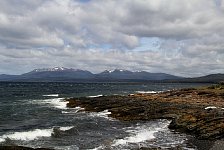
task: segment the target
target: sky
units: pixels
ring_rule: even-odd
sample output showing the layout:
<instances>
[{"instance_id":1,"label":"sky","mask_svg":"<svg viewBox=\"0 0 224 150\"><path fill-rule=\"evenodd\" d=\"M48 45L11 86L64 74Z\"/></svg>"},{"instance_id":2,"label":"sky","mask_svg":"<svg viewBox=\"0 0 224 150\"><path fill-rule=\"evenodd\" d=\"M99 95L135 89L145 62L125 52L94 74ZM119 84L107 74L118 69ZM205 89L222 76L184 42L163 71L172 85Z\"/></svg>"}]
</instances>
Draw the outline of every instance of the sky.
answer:
<instances>
[{"instance_id":1,"label":"sky","mask_svg":"<svg viewBox=\"0 0 224 150\"><path fill-rule=\"evenodd\" d=\"M216 73L224 73L224 0L116 0L0 0L0 74L20 74L31 71L36 68L63 67L88 70L94 73L98 73L108 69L124 69L134 71L162 72L185 77L193 77Z\"/></svg>"}]
</instances>

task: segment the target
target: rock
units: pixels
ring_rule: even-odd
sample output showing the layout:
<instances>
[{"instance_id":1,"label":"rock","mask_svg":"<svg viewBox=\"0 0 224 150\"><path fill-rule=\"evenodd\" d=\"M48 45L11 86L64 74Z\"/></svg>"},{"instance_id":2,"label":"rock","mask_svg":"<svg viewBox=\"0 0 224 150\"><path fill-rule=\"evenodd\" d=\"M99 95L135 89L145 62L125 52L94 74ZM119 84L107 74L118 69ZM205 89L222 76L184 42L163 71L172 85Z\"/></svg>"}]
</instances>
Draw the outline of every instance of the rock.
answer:
<instances>
[{"instance_id":1,"label":"rock","mask_svg":"<svg viewBox=\"0 0 224 150\"><path fill-rule=\"evenodd\" d=\"M63 132L61 131L59 127L54 127L53 129L53 133L50 135L55 138L59 138L63 136Z\"/></svg>"},{"instance_id":2,"label":"rock","mask_svg":"<svg viewBox=\"0 0 224 150\"><path fill-rule=\"evenodd\" d=\"M215 143L210 150L223 150L224 146L224 141L223 140L219 140L215 142Z\"/></svg>"},{"instance_id":3,"label":"rock","mask_svg":"<svg viewBox=\"0 0 224 150\"><path fill-rule=\"evenodd\" d=\"M224 120L223 116L224 100L222 93L224 93L224 89L217 87L213 88L187 89L176 90L164 92L153 94L137 94L126 96L120 96L116 95L110 96L105 96L93 98L82 97L78 99L74 98L69 99L68 107L80 107L85 108L85 111L98 112L102 111L107 110L112 113L108 116L124 121L141 120L164 119L168 119L172 120L171 125L170 123L169 128L188 133L193 134L200 139L220 139L224 138Z\"/></svg>"},{"instance_id":4,"label":"rock","mask_svg":"<svg viewBox=\"0 0 224 150\"><path fill-rule=\"evenodd\" d=\"M79 134L77 129L74 127L70 129L65 131L59 129L61 128L58 127L54 127L53 129L53 133L50 135L54 138L60 138L64 136L66 136L72 133L74 135L78 135Z\"/></svg>"}]
</instances>

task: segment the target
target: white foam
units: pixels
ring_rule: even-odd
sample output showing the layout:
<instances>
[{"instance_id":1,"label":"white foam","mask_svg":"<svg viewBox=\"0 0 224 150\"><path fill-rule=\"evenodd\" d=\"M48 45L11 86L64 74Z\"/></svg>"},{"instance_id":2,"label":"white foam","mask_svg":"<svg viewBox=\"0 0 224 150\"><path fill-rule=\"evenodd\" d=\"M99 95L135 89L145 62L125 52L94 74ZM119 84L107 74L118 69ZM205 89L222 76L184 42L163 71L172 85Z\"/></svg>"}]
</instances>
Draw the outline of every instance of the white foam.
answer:
<instances>
[{"instance_id":1,"label":"white foam","mask_svg":"<svg viewBox=\"0 0 224 150\"><path fill-rule=\"evenodd\" d=\"M136 91L136 93L145 94L154 94L159 92L153 91Z\"/></svg>"},{"instance_id":2,"label":"white foam","mask_svg":"<svg viewBox=\"0 0 224 150\"><path fill-rule=\"evenodd\" d=\"M94 112L89 114L93 117L101 117L109 119L108 115L109 115L112 113L107 110L105 110L101 112L96 112L98 113Z\"/></svg>"},{"instance_id":3,"label":"white foam","mask_svg":"<svg viewBox=\"0 0 224 150\"><path fill-rule=\"evenodd\" d=\"M0 138L0 143L4 142L6 140L4 138Z\"/></svg>"},{"instance_id":4,"label":"white foam","mask_svg":"<svg viewBox=\"0 0 224 150\"><path fill-rule=\"evenodd\" d=\"M90 98L102 97L104 95L96 95L94 96L87 96Z\"/></svg>"},{"instance_id":5,"label":"white foam","mask_svg":"<svg viewBox=\"0 0 224 150\"><path fill-rule=\"evenodd\" d=\"M80 110L84 110L85 109L80 107L77 107L69 109L69 111L62 111L62 114L73 114L79 112Z\"/></svg>"},{"instance_id":6,"label":"white foam","mask_svg":"<svg viewBox=\"0 0 224 150\"><path fill-rule=\"evenodd\" d=\"M205 110L210 109L217 109L217 107L213 106L209 106L205 108Z\"/></svg>"},{"instance_id":7,"label":"white foam","mask_svg":"<svg viewBox=\"0 0 224 150\"><path fill-rule=\"evenodd\" d=\"M4 135L0 137L0 142L4 142L6 138L8 138L12 140L19 140L26 141L30 141L44 137L50 137L52 135L53 131L54 128L49 128L51 129L37 129L29 131L19 132L9 133ZM75 126L68 126L66 127L60 127L59 129L63 131L69 130Z\"/></svg>"},{"instance_id":8,"label":"white foam","mask_svg":"<svg viewBox=\"0 0 224 150\"><path fill-rule=\"evenodd\" d=\"M44 100L45 102L50 104L56 108L61 109L68 109L67 106L67 105L69 102L64 100L63 98L55 98L57 99Z\"/></svg>"},{"instance_id":9,"label":"white foam","mask_svg":"<svg viewBox=\"0 0 224 150\"><path fill-rule=\"evenodd\" d=\"M141 125L136 127L137 128L132 129L132 127L126 129L126 132L130 134L130 136L126 137L123 139L114 140L112 146L113 147L123 145L127 145L131 143L139 143L154 139L155 137L154 135L155 133L163 130L166 129L170 122L168 121L167 121L160 124L155 127L152 126L152 124Z\"/></svg>"},{"instance_id":10,"label":"white foam","mask_svg":"<svg viewBox=\"0 0 224 150\"><path fill-rule=\"evenodd\" d=\"M72 129L74 126L69 126L65 127L60 127L60 130L65 131Z\"/></svg>"},{"instance_id":11,"label":"white foam","mask_svg":"<svg viewBox=\"0 0 224 150\"><path fill-rule=\"evenodd\" d=\"M141 130L135 132L137 133L135 133L129 137L127 137L123 139L115 140L113 144L112 145L112 146L125 145L129 143L138 143L143 142L149 140L151 140L155 138L154 133L159 132L157 131L151 131L148 129L143 129Z\"/></svg>"},{"instance_id":12,"label":"white foam","mask_svg":"<svg viewBox=\"0 0 224 150\"><path fill-rule=\"evenodd\" d=\"M44 95L42 96L49 97L58 97L60 95L58 94L50 94L48 95Z\"/></svg>"},{"instance_id":13,"label":"white foam","mask_svg":"<svg viewBox=\"0 0 224 150\"><path fill-rule=\"evenodd\" d=\"M91 149L88 150L101 150L105 148L104 146L101 146Z\"/></svg>"},{"instance_id":14,"label":"white foam","mask_svg":"<svg viewBox=\"0 0 224 150\"><path fill-rule=\"evenodd\" d=\"M6 134L0 137L1 140L0 141L1 142L5 141L6 138L9 138L13 140L20 140L29 141L37 139L41 137L50 137L53 131L53 129L35 129L35 130L23 132L16 132L8 134Z\"/></svg>"},{"instance_id":15,"label":"white foam","mask_svg":"<svg viewBox=\"0 0 224 150\"><path fill-rule=\"evenodd\" d=\"M46 105L46 104L52 106L50 107L54 107L58 109L69 109L67 107L67 103L69 103L69 102L64 100L64 98L55 98L51 99L39 100L33 100L32 103L36 103L39 104L47 106Z\"/></svg>"},{"instance_id":16,"label":"white foam","mask_svg":"<svg viewBox=\"0 0 224 150\"><path fill-rule=\"evenodd\" d=\"M71 145L69 146L56 146L55 149L58 150L79 150L79 147L75 145Z\"/></svg>"}]
</instances>

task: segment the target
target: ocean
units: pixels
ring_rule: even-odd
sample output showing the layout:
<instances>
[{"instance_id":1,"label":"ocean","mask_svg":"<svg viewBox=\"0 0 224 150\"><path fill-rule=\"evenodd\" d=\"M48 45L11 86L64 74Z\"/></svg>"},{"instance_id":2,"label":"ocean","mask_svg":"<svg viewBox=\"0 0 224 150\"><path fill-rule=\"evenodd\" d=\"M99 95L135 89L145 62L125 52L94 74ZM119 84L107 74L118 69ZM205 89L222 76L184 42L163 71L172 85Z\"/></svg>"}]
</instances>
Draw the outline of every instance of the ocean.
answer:
<instances>
[{"instance_id":1,"label":"ocean","mask_svg":"<svg viewBox=\"0 0 224 150\"><path fill-rule=\"evenodd\" d=\"M44 147L45 148L52 148L58 150L99 150L110 149L114 150L123 149L138 149L141 147L156 147L167 148L179 146L183 149L189 150L198 148L187 141L192 136L167 129L170 121L166 120L140 121L124 122L108 117L109 111L105 110L100 113L80 111L83 108L67 108L66 106L67 102L63 99L74 97L92 96L93 97L103 95L112 95L116 94L121 95L126 95L134 93L150 93L170 90L175 89L203 86L205 84L161 83L74 83L44 82L40 83L4 82L0 82L0 145L18 145L36 148Z\"/></svg>"}]
</instances>

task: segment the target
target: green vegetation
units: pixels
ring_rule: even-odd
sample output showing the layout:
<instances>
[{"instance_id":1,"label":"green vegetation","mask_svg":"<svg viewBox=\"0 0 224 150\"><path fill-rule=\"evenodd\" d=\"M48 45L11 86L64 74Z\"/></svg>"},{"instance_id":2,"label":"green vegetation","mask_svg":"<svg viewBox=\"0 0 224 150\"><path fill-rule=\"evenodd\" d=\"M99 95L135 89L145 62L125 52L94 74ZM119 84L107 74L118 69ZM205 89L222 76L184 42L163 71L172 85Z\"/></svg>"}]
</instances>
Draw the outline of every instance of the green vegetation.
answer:
<instances>
[{"instance_id":1,"label":"green vegetation","mask_svg":"<svg viewBox=\"0 0 224 150\"><path fill-rule=\"evenodd\" d=\"M224 82L220 82L219 84L213 85L208 87L208 89L212 89L223 90L224 88Z\"/></svg>"}]
</instances>

